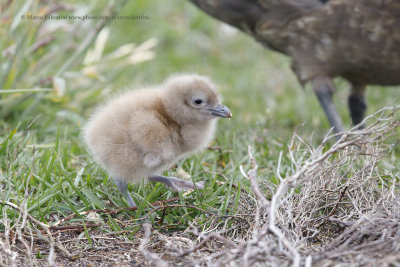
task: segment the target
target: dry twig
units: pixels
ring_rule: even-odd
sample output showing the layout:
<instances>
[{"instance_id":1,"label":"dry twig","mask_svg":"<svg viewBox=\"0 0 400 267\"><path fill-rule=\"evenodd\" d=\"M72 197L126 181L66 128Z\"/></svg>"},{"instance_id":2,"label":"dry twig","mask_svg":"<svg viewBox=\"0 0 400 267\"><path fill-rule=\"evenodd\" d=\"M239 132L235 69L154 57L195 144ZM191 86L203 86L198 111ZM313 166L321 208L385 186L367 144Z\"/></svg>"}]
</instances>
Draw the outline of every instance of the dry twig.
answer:
<instances>
[{"instance_id":1,"label":"dry twig","mask_svg":"<svg viewBox=\"0 0 400 267\"><path fill-rule=\"evenodd\" d=\"M111 214L109 215L120 213L120 212L129 210L132 211L137 210L137 206L133 207L125 207L117 209L95 209L82 212L80 212L79 215L86 215L93 212ZM52 228L56 227L61 224L71 219L76 217L79 214L74 213L73 213L68 216L58 221L49 227ZM161 206L167 203L176 201L180 199L179 197L174 197L169 199L152 203L150 204L153 206L157 206L161 205Z\"/></svg>"},{"instance_id":2,"label":"dry twig","mask_svg":"<svg viewBox=\"0 0 400 267\"><path fill-rule=\"evenodd\" d=\"M139 251L143 254L146 259L156 266L165 267L169 266L169 264L161 259L156 253L153 253L147 250L146 251L146 247L149 242L151 234L151 225L147 223L146 222L143 226L144 230L144 236L142 241L139 247Z\"/></svg>"},{"instance_id":3,"label":"dry twig","mask_svg":"<svg viewBox=\"0 0 400 267\"><path fill-rule=\"evenodd\" d=\"M198 250L204 246L210 239L214 238L218 240L224 244L228 246L233 248L237 248L237 246L235 243L228 239L222 236L218 233L211 233L198 244L194 247L190 249L184 251L180 254L178 256L180 257L185 256L193 252Z\"/></svg>"}]
</instances>

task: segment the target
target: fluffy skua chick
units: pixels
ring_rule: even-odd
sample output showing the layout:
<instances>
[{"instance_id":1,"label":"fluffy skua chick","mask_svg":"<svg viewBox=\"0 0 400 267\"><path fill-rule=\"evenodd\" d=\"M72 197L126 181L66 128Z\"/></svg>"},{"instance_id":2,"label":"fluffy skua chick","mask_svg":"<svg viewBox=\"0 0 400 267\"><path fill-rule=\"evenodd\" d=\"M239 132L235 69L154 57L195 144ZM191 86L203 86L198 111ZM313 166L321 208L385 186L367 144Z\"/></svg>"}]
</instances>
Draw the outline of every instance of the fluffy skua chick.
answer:
<instances>
[{"instance_id":1,"label":"fluffy skua chick","mask_svg":"<svg viewBox=\"0 0 400 267\"><path fill-rule=\"evenodd\" d=\"M130 206L136 205L127 189L128 183L139 182L143 179L163 183L174 190L203 188L203 182L193 183L173 177L166 177L159 174L181 158L191 153L204 149L213 139L216 126L216 117L231 118L231 112L226 106L222 105L215 85L206 77L194 74L186 75L173 75L161 85L140 90L129 91L115 98L97 109L93 114L83 131L84 140L94 158L115 180L116 184L121 192L126 198Z\"/></svg>"}]
</instances>

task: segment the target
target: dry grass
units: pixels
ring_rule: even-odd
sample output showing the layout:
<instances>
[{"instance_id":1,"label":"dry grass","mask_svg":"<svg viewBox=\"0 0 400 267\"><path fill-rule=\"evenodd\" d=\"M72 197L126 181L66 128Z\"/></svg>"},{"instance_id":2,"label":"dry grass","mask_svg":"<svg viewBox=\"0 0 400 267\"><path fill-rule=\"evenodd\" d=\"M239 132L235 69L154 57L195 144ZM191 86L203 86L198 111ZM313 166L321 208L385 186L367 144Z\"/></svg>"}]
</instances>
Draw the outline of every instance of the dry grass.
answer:
<instances>
[{"instance_id":1,"label":"dry grass","mask_svg":"<svg viewBox=\"0 0 400 267\"><path fill-rule=\"evenodd\" d=\"M185 231L171 234L153 230L151 224L143 223L143 231L137 232L133 238L127 239L119 233L108 233L92 229L99 225L67 226L60 228L60 224L67 224L69 220L63 220L54 228L35 219L27 212L25 203L20 206L7 202L2 204L18 211L21 216L11 225L3 208L3 222L6 229L0 240L0 263L4 266L33 265L31 266L67 264L81 265L94 264L101 266L116 265L121 266L144 265L166 266L170 265L239 266L323 266L341 264L350 264L356 266L397 264L400 260L400 222L399 173L391 173L391 167L386 165L385 160L399 140L399 106L383 109L365 119L368 127L359 131L355 128L341 136L333 145L328 145L336 136L328 135L319 147L314 147L296 133L289 147L290 169L283 174L280 168L281 157L277 165L277 174L280 179L279 185L267 184L260 186L257 180L257 164L249 147L250 170L242 172L250 181L253 194L241 194L236 215L221 215L208 210L210 222L201 224L195 220ZM165 209L180 206L164 202L155 204L153 209ZM49 256L45 259L38 255L37 250ZM96 210L96 212L114 214L107 210ZM272 195L271 199L265 198L268 193Z\"/></svg>"}]
</instances>

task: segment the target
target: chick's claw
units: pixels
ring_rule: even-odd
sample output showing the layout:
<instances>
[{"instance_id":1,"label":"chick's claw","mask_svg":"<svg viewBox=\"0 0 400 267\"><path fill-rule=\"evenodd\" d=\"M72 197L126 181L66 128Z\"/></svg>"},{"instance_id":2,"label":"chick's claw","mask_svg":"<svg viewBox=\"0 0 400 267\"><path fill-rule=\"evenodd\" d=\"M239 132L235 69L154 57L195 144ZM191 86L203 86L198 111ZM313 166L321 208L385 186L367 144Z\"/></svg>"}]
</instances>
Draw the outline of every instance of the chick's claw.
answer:
<instances>
[{"instance_id":1,"label":"chick's claw","mask_svg":"<svg viewBox=\"0 0 400 267\"><path fill-rule=\"evenodd\" d=\"M163 183L170 188L175 191L193 190L197 187L199 189L204 189L204 181L199 182L195 183L195 185L191 182L180 179L173 177L169 177L157 175L156 175L149 177L149 181L150 180L154 182L159 182Z\"/></svg>"}]
</instances>

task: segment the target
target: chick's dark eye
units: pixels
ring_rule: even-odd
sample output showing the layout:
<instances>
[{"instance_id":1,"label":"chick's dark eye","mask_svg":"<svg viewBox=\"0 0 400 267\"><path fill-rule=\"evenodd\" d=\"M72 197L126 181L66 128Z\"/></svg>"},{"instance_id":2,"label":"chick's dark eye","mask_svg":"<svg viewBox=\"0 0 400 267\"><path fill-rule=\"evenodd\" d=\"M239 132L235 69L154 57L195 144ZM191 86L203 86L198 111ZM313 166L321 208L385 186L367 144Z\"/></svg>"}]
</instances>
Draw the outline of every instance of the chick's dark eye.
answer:
<instances>
[{"instance_id":1,"label":"chick's dark eye","mask_svg":"<svg viewBox=\"0 0 400 267\"><path fill-rule=\"evenodd\" d=\"M199 105L203 103L204 102L200 99L196 99L195 101L194 99L194 103L197 105Z\"/></svg>"}]
</instances>

